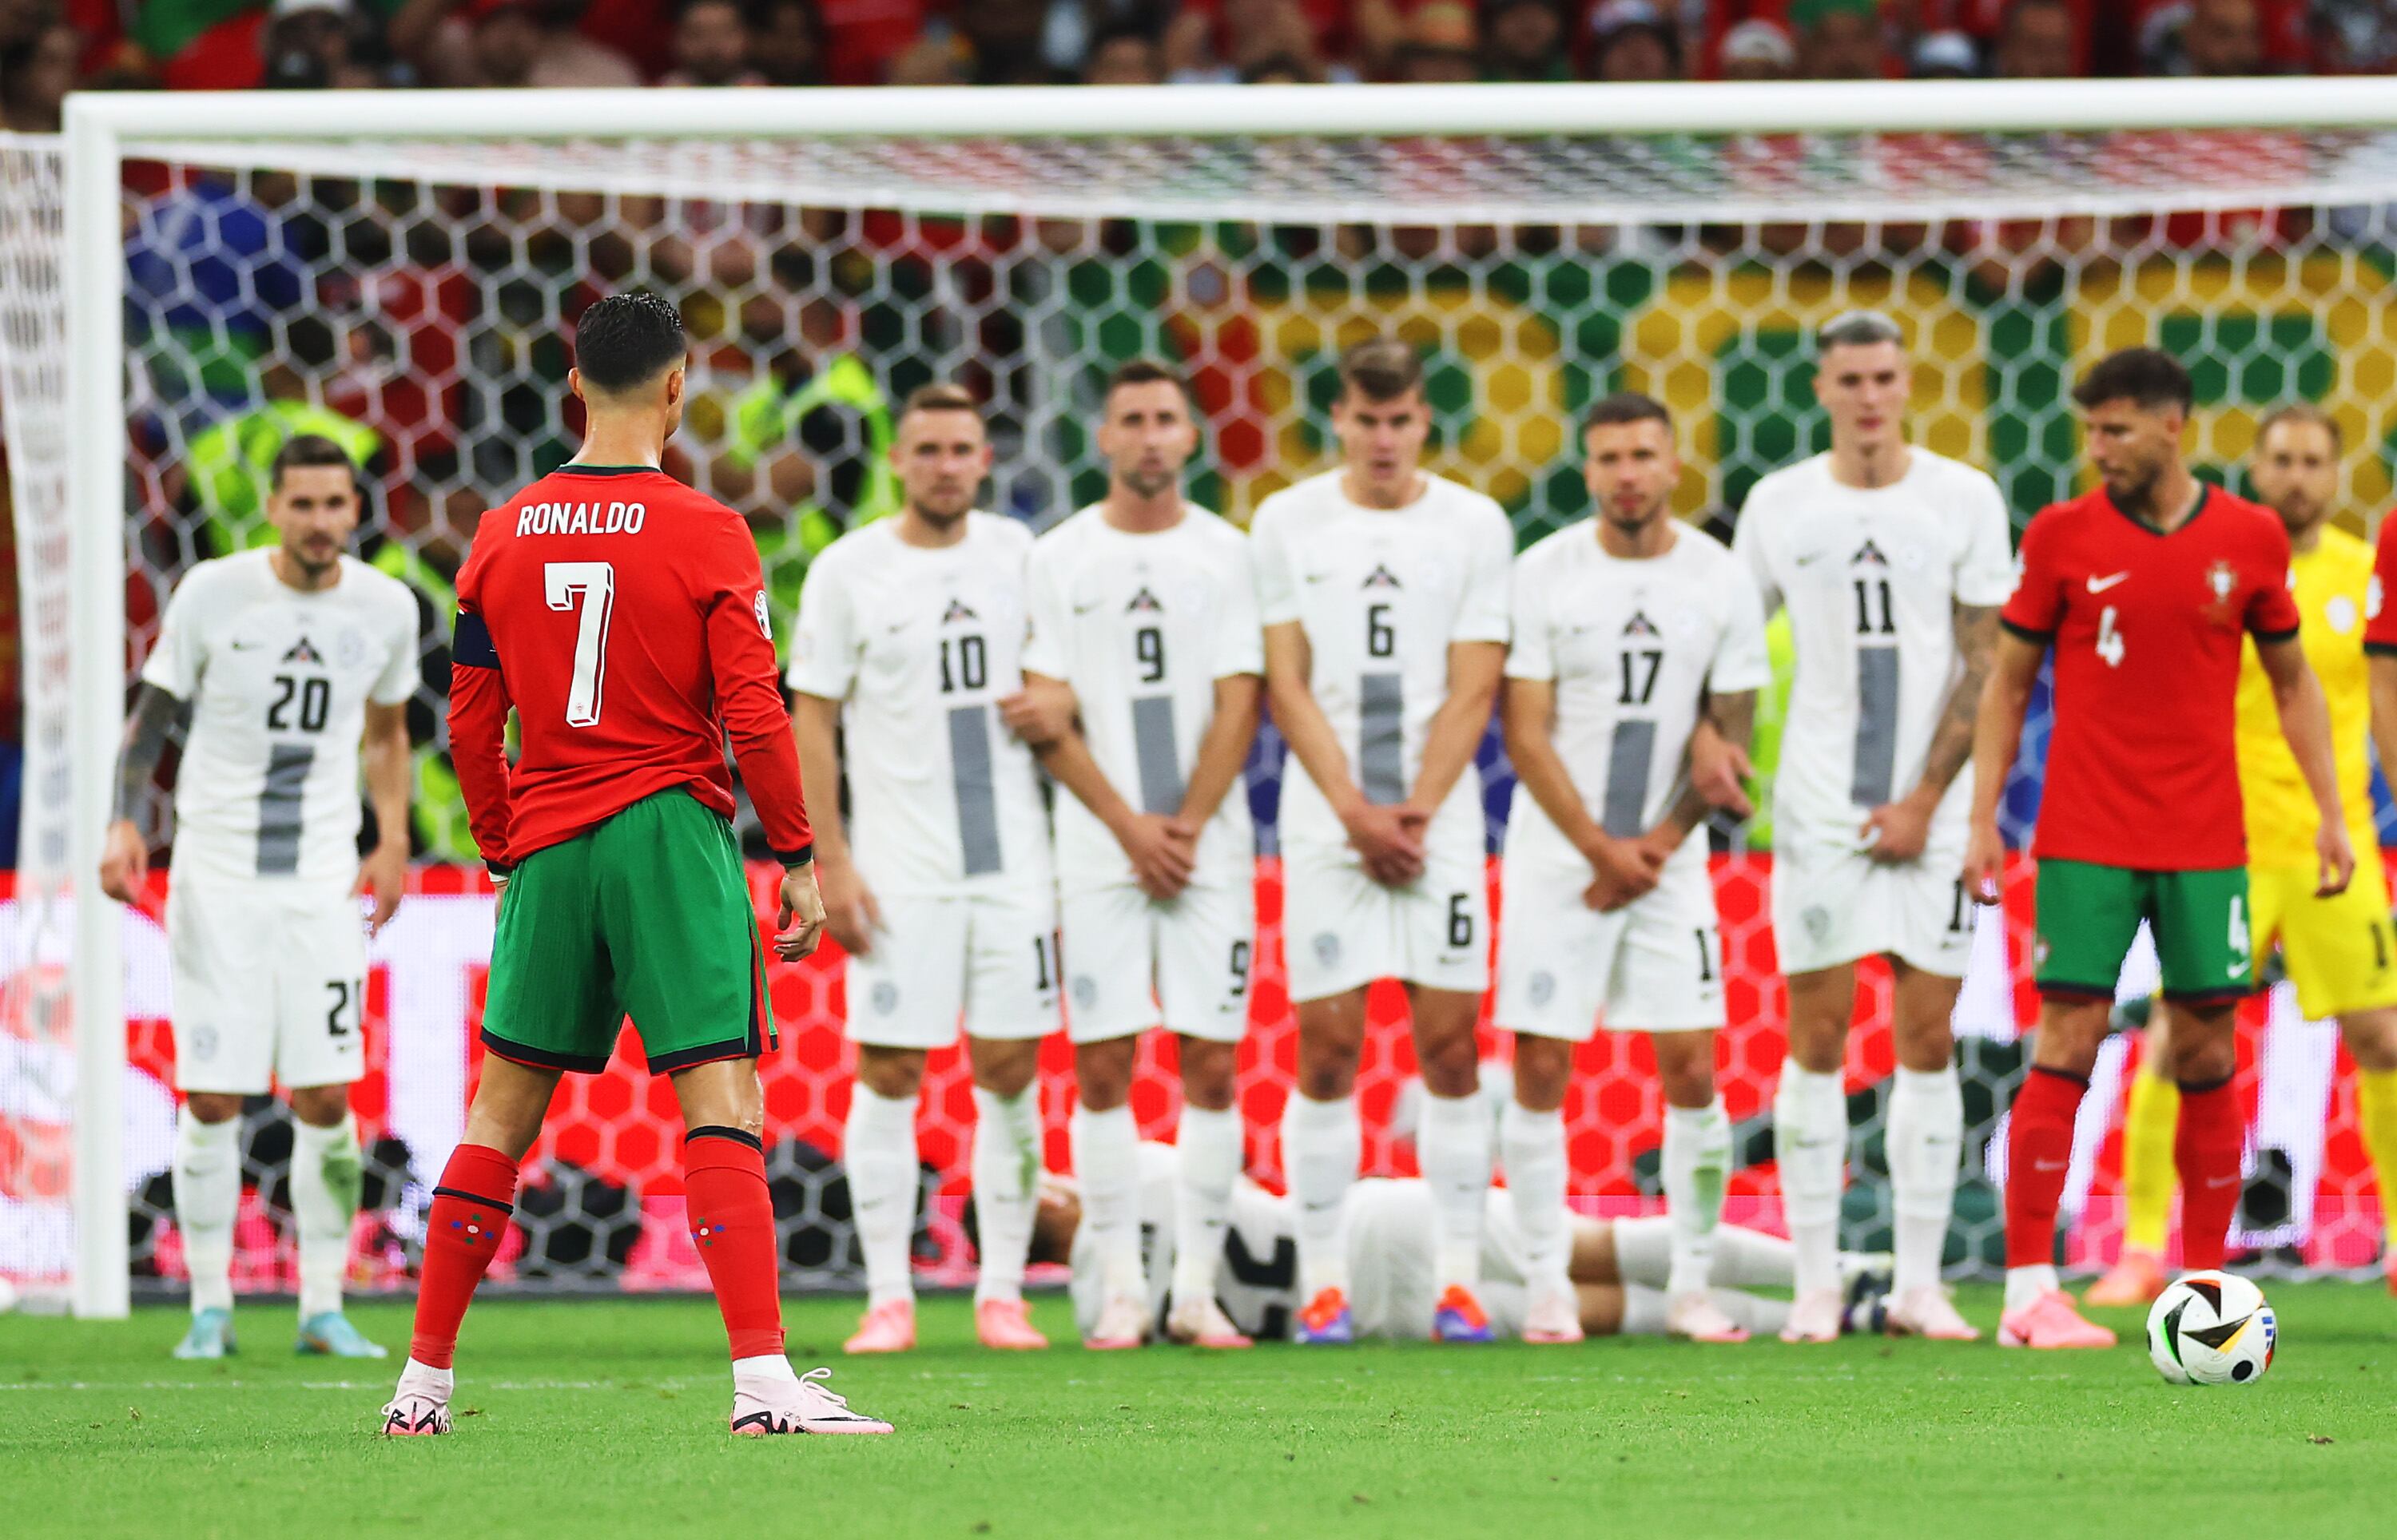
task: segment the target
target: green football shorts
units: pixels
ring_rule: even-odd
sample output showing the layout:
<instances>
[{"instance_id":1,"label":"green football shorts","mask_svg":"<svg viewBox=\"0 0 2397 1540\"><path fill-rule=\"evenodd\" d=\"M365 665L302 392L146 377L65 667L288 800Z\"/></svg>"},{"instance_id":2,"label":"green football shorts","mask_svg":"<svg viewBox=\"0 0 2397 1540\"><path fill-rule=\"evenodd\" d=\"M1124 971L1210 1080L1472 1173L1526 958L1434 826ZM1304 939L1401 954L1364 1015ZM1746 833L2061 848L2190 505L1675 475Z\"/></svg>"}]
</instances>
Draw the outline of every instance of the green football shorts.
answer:
<instances>
[{"instance_id":1,"label":"green football shorts","mask_svg":"<svg viewBox=\"0 0 2397 1540\"><path fill-rule=\"evenodd\" d=\"M679 790L650 795L568 841L535 852L517 866L501 904L481 1036L489 1052L523 1064L587 1073L605 1069L627 1015L637 1030L651 1073L669 1073L711 1061L758 1055L776 1044L754 910L735 839L727 820Z\"/></svg>"},{"instance_id":2,"label":"green football shorts","mask_svg":"<svg viewBox=\"0 0 2397 1540\"><path fill-rule=\"evenodd\" d=\"M2037 984L2046 999L2110 1001L2141 920L2149 922L2158 951L2165 999L2200 1003L2235 1000L2253 990L2252 925L2245 868L2166 871L2139 870L2070 860L2041 859L2036 875Z\"/></svg>"}]
</instances>

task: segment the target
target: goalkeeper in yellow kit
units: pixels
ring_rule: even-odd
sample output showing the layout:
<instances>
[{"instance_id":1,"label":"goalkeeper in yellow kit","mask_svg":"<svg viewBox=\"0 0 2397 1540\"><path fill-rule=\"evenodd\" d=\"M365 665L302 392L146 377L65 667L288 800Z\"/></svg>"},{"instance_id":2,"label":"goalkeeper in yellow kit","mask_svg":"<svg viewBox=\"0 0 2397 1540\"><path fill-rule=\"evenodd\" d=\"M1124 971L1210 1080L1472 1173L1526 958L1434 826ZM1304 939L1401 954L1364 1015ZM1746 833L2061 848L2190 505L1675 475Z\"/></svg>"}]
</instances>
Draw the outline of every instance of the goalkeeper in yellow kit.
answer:
<instances>
[{"instance_id":1,"label":"goalkeeper in yellow kit","mask_svg":"<svg viewBox=\"0 0 2397 1540\"><path fill-rule=\"evenodd\" d=\"M2364 631L2379 604L2371 545L2327 524L2338 489L2341 432L2333 418L2300 405L2276 410L2259 424L2250 468L2255 497L2278 511L2291 538L2291 589L2302 617L2299 640L2328 702L2340 791L2357 858L2355 878L2341 895L2317 898L2316 809L2280 728L2271 691L2248 642L2237 697L2237 748L2247 834L2253 956L2261 963L2277 939L2302 1013L2309 1021L2336 1017L2357 1070L2361 1130L2386 1210L2397 1195L2397 945L2369 795L2371 704ZM2179 1092L2156 1068L2171 1061L2163 1039L2164 1013L2155 1015L2129 1096L2123 1143L2123 1183L2128 1212L2121 1258L2085 1296L2092 1305L2142 1304L2161 1292L2175 1174L2173 1152Z\"/></svg>"}]
</instances>

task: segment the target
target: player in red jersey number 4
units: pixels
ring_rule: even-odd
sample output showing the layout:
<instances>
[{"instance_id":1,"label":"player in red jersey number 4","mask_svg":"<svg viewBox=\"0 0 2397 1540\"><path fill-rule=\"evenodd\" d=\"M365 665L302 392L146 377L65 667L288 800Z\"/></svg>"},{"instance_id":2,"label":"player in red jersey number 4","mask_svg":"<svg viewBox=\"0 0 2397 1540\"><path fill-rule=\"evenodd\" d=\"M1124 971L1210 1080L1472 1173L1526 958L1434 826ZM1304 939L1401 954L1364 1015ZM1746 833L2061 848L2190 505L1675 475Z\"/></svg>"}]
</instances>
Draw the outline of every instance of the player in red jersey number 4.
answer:
<instances>
[{"instance_id":1,"label":"player in red jersey number 4","mask_svg":"<svg viewBox=\"0 0 2397 1540\"><path fill-rule=\"evenodd\" d=\"M2174 1157L2184 1195L2184 1260L2189 1268L2220 1268L2239 1185L2243 1121L2232 1089L2235 1005L2252 988L2251 926L2234 727L2243 633L2253 635L2286 737L2322 817L2316 844L2323 895L2343 891L2355 867L2340 808L2325 700L2297 643L2298 612L2287 588L2290 543L2275 513L2191 477L2179 446L2192 396L2187 369L2162 352L2135 348L2102 360L2076 389L2100 488L2041 511L2023 536L2019 583L2002 617L2005 631L1976 723L1975 803L1964 882L1977 901L1997 901L2003 857L1996 814L2042 658L2055 652L2055 721L2037 832L2037 977L2043 1002L2031 1069L2013 1105L2005 1179L2007 1276L2000 1344L2038 1348L2111 1347L2114 1334L2082 1318L2053 1268L2056 1220L2079 1107L2103 1039L2121 966L2143 919L2156 937L2181 1104Z\"/></svg>"},{"instance_id":2,"label":"player in red jersey number 4","mask_svg":"<svg viewBox=\"0 0 2397 1540\"><path fill-rule=\"evenodd\" d=\"M484 1016L481 1081L430 1208L410 1357L383 1418L392 1435L449 1432L452 1355L462 1318L508 1225L519 1169L563 1073L602 1071L629 1014L653 1073L670 1078L688 1128L683 1155L689 1223L726 1322L733 1363L733 1433L888 1433L785 1360L772 1209L762 1162L763 1098L756 1061L775 1042L754 912L730 820L735 805L723 751L729 741L769 839L784 865L777 954L792 961L813 952L824 926L810 832L755 548L740 515L663 474L659 456L682 416L688 344L673 307L638 291L598 301L578 322L570 387L588 409L583 454L483 518L460 579L449 726L458 772L478 846L503 889ZM512 770L502 735L513 707L523 750Z\"/></svg>"}]
</instances>

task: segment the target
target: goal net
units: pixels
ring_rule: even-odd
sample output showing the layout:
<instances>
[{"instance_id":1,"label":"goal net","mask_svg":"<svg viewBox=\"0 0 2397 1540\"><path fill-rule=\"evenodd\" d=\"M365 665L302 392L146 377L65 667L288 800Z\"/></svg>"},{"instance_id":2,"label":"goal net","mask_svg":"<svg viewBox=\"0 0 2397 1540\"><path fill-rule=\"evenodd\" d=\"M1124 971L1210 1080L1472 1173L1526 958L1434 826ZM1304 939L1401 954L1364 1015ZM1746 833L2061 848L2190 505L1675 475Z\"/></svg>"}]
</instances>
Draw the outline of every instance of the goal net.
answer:
<instances>
[{"instance_id":1,"label":"goal net","mask_svg":"<svg viewBox=\"0 0 2397 1540\"><path fill-rule=\"evenodd\" d=\"M1724 532L1759 477L1823 445L1806 339L1829 315L1861 304L1898 317L1915 355L1914 441L1993 472L2018 520L2082 483L2069 385L2101 352L2139 342L2176 352L2197 374L2196 460L2235 485L2260 414L2293 399L2323 405L2345 431L2343 526L2361 534L2389 500L2397 111L2382 93L2289 84L1981 86L1233 89L1038 92L325 94L230 100L77 98L64 139L0 139L0 391L16 536L26 789L15 873L0 913L0 1280L104 1314L181 1275L171 1186L172 1004L159 902L172 875L167 790L153 790L161 864L147 902L118 911L91 884L127 684L190 565L263 538L264 468L291 433L327 433L368 467L360 553L422 598L414 890L374 948L358 1114L371 1160L353 1283L403 1284L471 1086L492 918L443 747L450 583L479 512L572 452L565 337L584 304L636 284L676 300L694 342L691 406L669 467L749 515L783 625L816 550L895 505L884 458L895 401L928 379L959 379L988 402L998 458L987 505L1041 526L1104 489L1091 430L1104 378L1130 356L1186 368L1207 429L1192 495L1241 522L1266 493L1329 463L1333 355L1359 337L1395 333L1428 353L1434 469L1497 497L1524 543L1585 512L1573 422L1599 394L1634 387L1671 405L1689 462L1676 511ZM522 1287L676 1288L701 1279L681 1224L672 1095L623 1057L562 1092L499 1276ZM2240 1239L2290 1268L2357 1268L2377 1254L2382 1222L2334 1028L2302 1020L2283 986L2247 1010L2240 1058L2252 1124ZM784 1045L765 1066L770 1159L791 1283L837 1286L856 1278L837 1136L849 1093L838 967L830 959L772 970ZM1765 910L1769 808L1754 826L1714 830L1731 1019L1721 1055L1738 1143L1731 1216L1777 1226L1769 1109L1785 1015ZM2005 1109L2025 1065L2029 896L2020 883L2003 917L1986 921L1958 1019L1970 1124L1950 1264L1996 1265ZM1568 1109L1575 1201L1609 1214L1656 1204L1660 1100L1640 1041L1604 1035L1584 1051ZM1279 1181L1276 1125L1293 1061L1271 821L1284 761L1269 730L1247 781L1261 817L1259 971L1244 1082L1252 1174ZM1850 1246L1886 1245L1887 977L1868 977L1850 1059ZM2116 1038L2084 1107L2068 1201L2073 1262L2109 1258L2120 1231L2118 1113L2137 1041ZM261 1097L247 1117L237 1286L289 1286L288 1115ZM971 1098L962 1063L940 1054L926 1090L924 1268L955 1280ZM1412 1063L1397 1000L1377 996L1361 1090L1371 1170L1411 1172ZM1171 1136L1171 1050L1145 1047L1134 1106L1145 1133ZM1052 1165L1064 1170L1070 1061L1060 1042L1044 1059ZM2037 805L2043 737L2037 719L2006 802L2017 843ZM1493 737L1480 756L1494 843L1510 780Z\"/></svg>"}]
</instances>

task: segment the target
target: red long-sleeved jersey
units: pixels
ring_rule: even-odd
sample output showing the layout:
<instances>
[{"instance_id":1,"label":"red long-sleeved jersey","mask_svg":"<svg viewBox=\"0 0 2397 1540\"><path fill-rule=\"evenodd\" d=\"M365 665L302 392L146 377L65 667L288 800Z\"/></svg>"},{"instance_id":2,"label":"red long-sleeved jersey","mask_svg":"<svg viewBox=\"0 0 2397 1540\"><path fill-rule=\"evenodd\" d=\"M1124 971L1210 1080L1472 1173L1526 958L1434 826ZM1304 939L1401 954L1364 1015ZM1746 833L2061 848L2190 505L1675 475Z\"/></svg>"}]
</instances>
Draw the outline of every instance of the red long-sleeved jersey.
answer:
<instances>
[{"instance_id":1,"label":"red long-sleeved jersey","mask_svg":"<svg viewBox=\"0 0 2397 1540\"><path fill-rule=\"evenodd\" d=\"M449 718L451 750L475 840L485 859L500 870L595 826L643 797L677 787L729 817L736 806L723 748L729 740L772 849L787 865L808 857L811 838L754 542L739 514L653 469L566 466L484 515L461 576ZM518 710L521 754L512 772L503 749L509 708Z\"/></svg>"}]
</instances>

